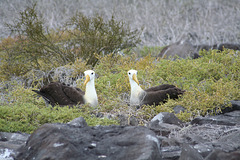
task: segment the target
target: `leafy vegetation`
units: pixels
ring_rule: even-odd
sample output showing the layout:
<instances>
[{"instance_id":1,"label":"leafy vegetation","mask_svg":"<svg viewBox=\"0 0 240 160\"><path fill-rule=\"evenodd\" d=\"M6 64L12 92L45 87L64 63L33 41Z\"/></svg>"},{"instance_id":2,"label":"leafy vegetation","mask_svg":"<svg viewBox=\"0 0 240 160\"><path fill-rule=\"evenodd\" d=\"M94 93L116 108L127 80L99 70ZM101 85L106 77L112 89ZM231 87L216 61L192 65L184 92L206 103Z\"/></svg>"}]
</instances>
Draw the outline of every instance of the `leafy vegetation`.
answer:
<instances>
[{"instance_id":1,"label":"leafy vegetation","mask_svg":"<svg viewBox=\"0 0 240 160\"><path fill-rule=\"evenodd\" d=\"M90 114L90 109L88 108L81 108L81 109L76 107L72 108L67 107L55 107L57 108L44 107L42 108L37 105L35 105L31 103L25 102L27 103L22 104L2 105L0 109L0 131L9 132L16 132L20 131L23 132L30 133L37 129L40 125L47 123L65 123L69 122L75 118L79 117L83 117L86 121L89 126L118 124L119 123L115 120L111 120L106 118L99 118L95 116Z\"/></svg>"},{"instance_id":2,"label":"leafy vegetation","mask_svg":"<svg viewBox=\"0 0 240 160\"><path fill-rule=\"evenodd\" d=\"M177 105L183 106L188 110L177 115L182 121L188 121L199 115L215 114L216 112L220 112L222 107L231 107L229 100L240 100L240 74L239 70L240 66L240 53L235 51L227 49L221 52L214 50L207 52L205 51L201 52L202 57L194 60L190 59L181 59L174 61L163 59L157 59L150 55L140 58L134 54L127 56L112 54L99 58L99 64L94 67L94 69L98 75L96 82L96 88L99 100L99 104L98 108L92 108L88 106L74 107L76 108L60 107L54 108L46 107L44 101L41 97L37 97L31 90L33 88L25 88L24 85L12 84L15 88L11 90L5 91L8 95L8 103L2 103L0 109L1 131L16 131L31 132L40 125L46 123L54 123L56 122L65 123L79 116L83 116L89 125L100 125L118 124L117 116L123 114L136 117L140 120L140 124L144 124L160 112L173 112L173 108ZM145 106L137 110L128 106L130 91L130 87L128 77L126 73L130 69L138 69L138 78L142 88L146 88L157 85L166 83L173 84L187 91L183 97L177 100L169 100L167 103L156 106ZM78 75L78 66L84 70L89 69L84 60L74 62L65 66L74 69L73 77ZM95 117L99 113L106 115L111 114L113 119L101 118ZM78 87L84 90L81 82Z\"/></svg>"},{"instance_id":3,"label":"leafy vegetation","mask_svg":"<svg viewBox=\"0 0 240 160\"><path fill-rule=\"evenodd\" d=\"M71 30L67 30L70 36L70 40L68 40L68 48L73 50L71 51L76 54L76 57L82 57L89 64L93 66L97 63L99 55L106 55L110 53L116 53L121 50L126 48L135 47L140 41L140 35L138 30L131 31L127 24L122 21L119 22L115 20L115 18L113 15L109 21L105 22L102 16L98 15L94 17L90 18L78 12L66 25L67 28L74 28Z\"/></svg>"},{"instance_id":4,"label":"leafy vegetation","mask_svg":"<svg viewBox=\"0 0 240 160\"><path fill-rule=\"evenodd\" d=\"M37 70L48 71L54 68L75 62L76 58L86 60L87 65L93 66L97 63L99 55L106 55L110 53L116 53L123 49L136 46L140 41L140 37L141 31L137 30L131 30L125 22L116 20L114 16L108 21L104 20L102 16L98 15L91 17L87 17L80 13L78 13L74 16L65 24L65 28L52 30L44 26L44 19L37 15L36 7L36 3L31 6L26 8L24 11L20 12L20 17L12 24L8 23L7 26L11 31L17 35L13 38L9 37L3 40L0 46L0 60L1 58L0 70L1 78L8 79L12 76L24 76L33 70Z\"/></svg>"}]
</instances>

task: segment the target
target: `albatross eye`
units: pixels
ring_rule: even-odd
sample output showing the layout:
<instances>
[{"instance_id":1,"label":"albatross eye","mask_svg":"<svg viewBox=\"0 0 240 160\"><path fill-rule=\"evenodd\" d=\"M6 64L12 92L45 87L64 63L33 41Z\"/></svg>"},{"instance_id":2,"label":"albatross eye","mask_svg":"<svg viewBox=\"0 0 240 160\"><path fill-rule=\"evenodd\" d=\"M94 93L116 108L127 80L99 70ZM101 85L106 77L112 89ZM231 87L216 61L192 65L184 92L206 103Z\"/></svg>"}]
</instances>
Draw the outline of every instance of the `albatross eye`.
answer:
<instances>
[{"instance_id":1,"label":"albatross eye","mask_svg":"<svg viewBox=\"0 0 240 160\"><path fill-rule=\"evenodd\" d=\"M93 75L93 71L91 74Z\"/></svg>"},{"instance_id":2,"label":"albatross eye","mask_svg":"<svg viewBox=\"0 0 240 160\"><path fill-rule=\"evenodd\" d=\"M132 73L129 72L128 74L130 75Z\"/></svg>"}]
</instances>

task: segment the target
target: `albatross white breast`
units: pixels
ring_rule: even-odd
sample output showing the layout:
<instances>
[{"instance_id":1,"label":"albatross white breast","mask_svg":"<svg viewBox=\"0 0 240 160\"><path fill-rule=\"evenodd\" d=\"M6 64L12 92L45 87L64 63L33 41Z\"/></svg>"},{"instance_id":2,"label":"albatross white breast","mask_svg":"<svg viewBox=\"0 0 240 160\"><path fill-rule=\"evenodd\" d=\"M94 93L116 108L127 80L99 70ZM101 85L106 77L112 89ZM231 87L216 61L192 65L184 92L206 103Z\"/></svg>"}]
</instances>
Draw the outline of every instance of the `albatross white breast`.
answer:
<instances>
[{"instance_id":1,"label":"albatross white breast","mask_svg":"<svg viewBox=\"0 0 240 160\"><path fill-rule=\"evenodd\" d=\"M129 80L131 88L130 105L132 106L151 105L157 105L161 102L167 102L165 101L169 98L168 97L172 99L176 99L186 91L180 89L173 85L165 84L154 87L149 88L145 90L144 90L139 86L139 82L137 78L137 71L135 70L129 70L128 73Z\"/></svg>"},{"instance_id":2,"label":"albatross white breast","mask_svg":"<svg viewBox=\"0 0 240 160\"><path fill-rule=\"evenodd\" d=\"M84 72L85 76L86 80L85 78L84 86L86 86L86 90L84 93L81 89L73 87L68 86L63 83L57 82L53 82L41 88L40 91L36 90L32 90L42 96L45 100L46 101L53 106L57 105L57 104L61 106L66 105L73 106L73 105L90 103L89 104L94 107L98 105L98 101L97 94L95 89L95 85L94 81L95 77L95 72L92 70L88 70Z\"/></svg>"}]
</instances>

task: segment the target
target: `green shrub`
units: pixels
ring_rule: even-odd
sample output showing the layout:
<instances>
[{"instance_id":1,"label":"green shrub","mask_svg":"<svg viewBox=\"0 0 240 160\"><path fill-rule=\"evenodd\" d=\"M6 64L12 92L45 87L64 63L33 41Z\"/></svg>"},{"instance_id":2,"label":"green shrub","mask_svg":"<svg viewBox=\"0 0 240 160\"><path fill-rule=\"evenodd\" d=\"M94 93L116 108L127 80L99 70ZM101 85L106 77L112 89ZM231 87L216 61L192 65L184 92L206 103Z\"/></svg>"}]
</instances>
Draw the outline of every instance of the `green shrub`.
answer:
<instances>
[{"instance_id":1,"label":"green shrub","mask_svg":"<svg viewBox=\"0 0 240 160\"><path fill-rule=\"evenodd\" d=\"M122 21L116 21L113 15L110 20L104 21L103 17L97 14L93 17L89 17L85 16L81 13L77 13L76 15L71 18L71 19L66 25L67 28L73 28L72 30L68 30L69 34L70 34L71 38L68 42L68 48L72 48L72 52L74 52L77 56L82 58L87 61L87 65L95 66L97 62L100 55L106 55L111 53L115 53L126 48L135 47L140 41L140 31L136 30L132 31L126 23Z\"/></svg>"},{"instance_id":2,"label":"green shrub","mask_svg":"<svg viewBox=\"0 0 240 160\"><path fill-rule=\"evenodd\" d=\"M47 29L49 28L44 28L44 21L37 15L36 10L36 4L32 5L34 6L28 7L23 11L21 12L19 18L12 24L5 24L16 36L13 38L10 37L2 41L0 49L1 55L0 57L2 62L0 67L3 73L1 74L9 75L4 78L9 79L12 75L19 76L25 75L25 74L33 69L36 69L45 71L58 66L67 64L71 60L71 56L66 51L64 47L58 43L60 39L60 33L56 32L52 33Z\"/></svg>"},{"instance_id":3,"label":"green shrub","mask_svg":"<svg viewBox=\"0 0 240 160\"><path fill-rule=\"evenodd\" d=\"M81 59L86 60L86 65L94 66L97 63L99 56L115 53L123 49L136 46L140 41L140 37L141 31L135 30L131 31L127 24L122 21L117 21L114 16L108 21L104 20L102 16L96 14L94 17L87 17L80 13L78 13L74 16L65 24L66 28L64 29L57 29L53 31L44 26L44 20L40 17L38 15L36 11L36 3L31 6L26 8L24 11L20 12L20 17L12 24L6 24L9 29L16 35L14 38L9 37L9 38L3 40L0 45L0 57L1 61L0 68L0 73L1 79L9 79L13 76L22 76L32 70L48 71L54 68L65 65L69 63L74 63L76 59Z\"/></svg>"},{"instance_id":4,"label":"green shrub","mask_svg":"<svg viewBox=\"0 0 240 160\"><path fill-rule=\"evenodd\" d=\"M117 120L105 118L97 118L95 115L91 114L91 110L85 109L84 108L80 109L76 107L72 108L67 107L56 107L52 109L51 107L40 107L31 103L25 102L24 104L22 103L15 103L11 105L1 105L0 108L0 131L9 132L16 132L20 131L23 132L30 133L37 129L40 125L47 123L66 123L78 117L83 117L86 121L89 126L101 125L105 125L118 124Z\"/></svg>"},{"instance_id":5,"label":"green shrub","mask_svg":"<svg viewBox=\"0 0 240 160\"><path fill-rule=\"evenodd\" d=\"M157 59L150 55L140 58L133 54L128 56L124 56L116 54L110 54L99 58L98 64L93 68L98 75L95 81L96 90L98 95L99 103L99 107L94 109L85 105L81 109L77 108L71 109L67 107L52 110L46 107L43 99L33 95L30 88L24 88L23 86L15 84L15 89L9 90L9 100L10 104L4 104L0 106L0 110L1 131L26 131L23 129L26 125L35 124L26 132L31 132L39 125L44 123L67 122L76 117L83 116L90 125L102 124L106 125L111 124L117 124L116 120L103 119L94 117L92 113L101 113L106 115L111 114L114 118L122 114L137 117L141 126L160 112L173 112L173 108L178 104L186 108L186 112L176 114L182 121L188 121L199 115L205 116L209 114L212 115L221 111L221 107L230 107L230 100L240 100L240 74L239 70L240 66L240 53L232 50L225 50L221 52L214 50L203 53L203 57L194 60L190 59L181 59L174 61L163 59ZM178 100L168 100L167 103L156 106L144 106L138 110L129 106L130 87L127 72L130 68L138 70L138 77L140 84L143 89L153 86L167 83L175 85L180 88L186 90L185 94ZM85 61L79 59L74 63L69 64L66 66L74 69L73 77L78 75L81 72L90 68ZM78 87L84 90L83 83L79 83ZM13 109L8 112L8 108Z\"/></svg>"}]
</instances>

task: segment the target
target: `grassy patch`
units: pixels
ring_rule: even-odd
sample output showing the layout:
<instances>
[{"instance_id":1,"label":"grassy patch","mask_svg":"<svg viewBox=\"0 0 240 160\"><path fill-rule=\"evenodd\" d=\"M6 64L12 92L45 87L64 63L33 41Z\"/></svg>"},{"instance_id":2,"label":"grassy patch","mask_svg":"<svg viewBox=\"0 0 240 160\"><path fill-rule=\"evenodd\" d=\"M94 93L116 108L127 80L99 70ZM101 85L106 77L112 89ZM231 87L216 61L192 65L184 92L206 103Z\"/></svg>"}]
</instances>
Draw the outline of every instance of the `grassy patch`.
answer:
<instances>
[{"instance_id":1,"label":"grassy patch","mask_svg":"<svg viewBox=\"0 0 240 160\"><path fill-rule=\"evenodd\" d=\"M98 108L92 108L86 105L81 107L72 108L64 107L52 108L46 107L43 99L34 95L30 88L25 88L24 85L16 84L11 84L11 89L5 90L4 93L8 93L8 103L0 105L0 120L1 122L0 131L6 131L11 132L20 131L30 133L40 125L46 123L66 123L77 117L82 116L86 119L88 125L101 125L118 124L117 119L105 119L94 116L97 112L106 115L110 115L115 118L120 114L125 114L136 117L140 120L140 124L144 124L160 112L173 112L173 108L177 105L181 105L187 109L187 112L181 113L177 115L182 121L188 121L199 115L215 114L222 106L230 107L229 100L240 100L240 53L232 50L225 50L221 52L214 50L207 52L201 52L202 58L193 60L189 59L180 59L175 61L171 61L166 59L157 59L149 54L140 58L135 54L127 56L112 54L107 55L103 57L99 57L99 63L93 68L98 75L95 84L99 100L99 104ZM169 100L167 103L156 106L146 106L137 110L128 106L130 91L130 87L127 74L128 69L138 69L138 77L140 84L143 89L153 86L167 83L175 85L187 91L179 100ZM67 67L74 69L73 77L77 75L84 70L89 69L84 60L76 60L75 63L68 64ZM78 87L84 90L81 82Z\"/></svg>"},{"instance_id":2,"label":"grassy patch","mask_svg":"<svg viewBox=\"0 0 240 160\"><path fill-rule=\"evenodd\" d=\"M89 109L83 108L76 108L78 107L71 108L67 107L69 106L63 107L55 107L55 108L39 106L35 105L32 103L26 103L28 102L20 104L17 103L9 105L1 105L0 108L0 131L9 132L15 132L19 131L29 133L33 132L36 129L41 125L47 123L66 123L78 117L84 117L88 125L92 126L99 125L106 125L117 124L119 123L115 120L111 120L106 118L98 118L94 115L93 115Z\"/></svg>"}]
</instances>

